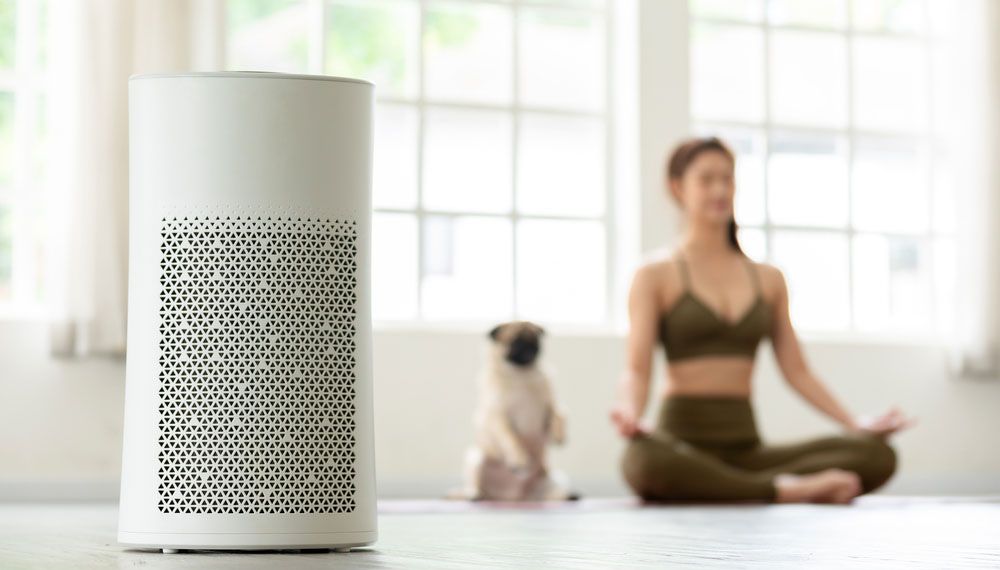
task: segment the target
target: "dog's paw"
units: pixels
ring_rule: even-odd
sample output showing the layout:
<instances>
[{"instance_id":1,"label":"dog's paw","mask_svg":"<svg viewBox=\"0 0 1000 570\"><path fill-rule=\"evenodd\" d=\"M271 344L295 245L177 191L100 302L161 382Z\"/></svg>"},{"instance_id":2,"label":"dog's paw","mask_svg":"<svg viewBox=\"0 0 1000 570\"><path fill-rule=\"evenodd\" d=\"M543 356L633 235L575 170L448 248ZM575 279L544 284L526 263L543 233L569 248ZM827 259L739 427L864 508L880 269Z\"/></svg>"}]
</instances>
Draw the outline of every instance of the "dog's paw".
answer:
<instances>
[{"instance_id":1,"label":"dog's paw","mask_svg":"<svg viewBox=\"0 0 1000 570\"><path fill-rule=\"evenodd\" d=\"M508 468L515 471L526 471L530 465L530 457L525 453L520 452L516 453L512 453L507 457L505 462Z\"/></svg>"},{"instance_id":2,"label":"dog's paw","mask_svg":"<svg viewBox=\"0 0 1000 570\"><path fill-rule=\"evenodd\" d=\"M526 459L525 460L513 461L508 463L508 467L514 472L520 474L524 474L529 472L529 465Z\"/></svg>"},{"instance_id":3,"label":"dog's paw","mask_svg":"<svg viewBox=\"0 0 1000 570\"><path fill-rule=\"evenodd\" d=\"M554 444L561 445L565 444L566 440L566 425L565 418L560 414L555 414L552 418L549 430L549 438Z\"/></svg>"}]
</instances>

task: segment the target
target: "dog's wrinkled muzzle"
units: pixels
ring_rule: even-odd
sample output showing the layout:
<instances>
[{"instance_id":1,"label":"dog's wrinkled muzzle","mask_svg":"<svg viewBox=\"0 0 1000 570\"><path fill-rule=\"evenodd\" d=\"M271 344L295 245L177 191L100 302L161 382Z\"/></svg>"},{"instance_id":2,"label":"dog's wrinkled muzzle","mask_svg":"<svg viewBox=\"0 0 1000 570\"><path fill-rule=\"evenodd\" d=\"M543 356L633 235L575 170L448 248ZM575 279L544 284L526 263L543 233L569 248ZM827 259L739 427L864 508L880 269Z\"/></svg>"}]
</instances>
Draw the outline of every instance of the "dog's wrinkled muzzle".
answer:
<instances>
[{"instance_id":1,"label":"dog's wrinkled muzzle","mask_svg":"<svg viewBox=\"0 0 1000 570\"><path fill-rule=\"evenodd\" d=\"M511 344L507 354L507 359L514 364L523 366L529 364L534 361L538 354L539 348L537 341L527 341L515 340Z\"/></svg>"}]
</instances>

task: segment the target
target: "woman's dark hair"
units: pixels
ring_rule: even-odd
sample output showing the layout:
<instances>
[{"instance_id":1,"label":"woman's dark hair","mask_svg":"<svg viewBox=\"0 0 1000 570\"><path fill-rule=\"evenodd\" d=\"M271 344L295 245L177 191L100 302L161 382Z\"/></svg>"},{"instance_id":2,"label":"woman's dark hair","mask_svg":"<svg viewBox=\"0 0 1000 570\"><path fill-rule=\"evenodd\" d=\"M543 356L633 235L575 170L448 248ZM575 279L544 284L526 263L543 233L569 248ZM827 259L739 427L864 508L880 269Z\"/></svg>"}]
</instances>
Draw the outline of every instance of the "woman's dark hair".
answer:
<instances>
[{"instance_id":1,"label":"woman's dark hair","mask_svg":"<svg viewBox=\"0 0 1000 570\"><path fill-rule=\"evenodd\" d=\"M708 151L722 152L735 166L736 159L735 154L727 144L717 137L705 137L703 138L690 138L677 145L671 154L666 166L666 173L668 181L679 181L698 155ZM744 253L737 240L737 225L734 217L729 222L727 231L730 244L740 253Z\"/></svg>"}]
</instances>

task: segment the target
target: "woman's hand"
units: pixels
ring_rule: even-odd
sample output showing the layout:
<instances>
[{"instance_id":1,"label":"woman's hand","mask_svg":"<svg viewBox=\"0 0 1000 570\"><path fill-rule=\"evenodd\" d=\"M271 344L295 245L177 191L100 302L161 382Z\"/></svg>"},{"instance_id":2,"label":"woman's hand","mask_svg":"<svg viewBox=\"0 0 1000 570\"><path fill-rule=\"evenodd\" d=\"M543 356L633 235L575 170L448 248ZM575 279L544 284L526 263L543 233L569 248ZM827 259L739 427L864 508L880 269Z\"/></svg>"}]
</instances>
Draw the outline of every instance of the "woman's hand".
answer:
<instances>
[{"instance_id":1,"label":"woman's hand","mask_svg":"<svg viewBox=\"0 0 1000 570\"><path fill-rule=\"evenodd\" d=\"M850 428L854 431L859 431L882 437L887 437L892 434L912 426L916 423L915 418L906 416L895 406L886 412L880 415L858 418Z\"/></svg>"},{"instance_id":2,"label":"woman's hand","mask_svg":"<svg viewBox=\"0 0 1000 570\"><path fill-rule=\"evenodd\" d=\"M610 415L611 420L615 425L620 434L624 437L631 438L639 434L643 434L648 432L647 428L640 423L641 419L632 407L626 404L620 404L611 410Z\"/></svg>"}]
</instances>

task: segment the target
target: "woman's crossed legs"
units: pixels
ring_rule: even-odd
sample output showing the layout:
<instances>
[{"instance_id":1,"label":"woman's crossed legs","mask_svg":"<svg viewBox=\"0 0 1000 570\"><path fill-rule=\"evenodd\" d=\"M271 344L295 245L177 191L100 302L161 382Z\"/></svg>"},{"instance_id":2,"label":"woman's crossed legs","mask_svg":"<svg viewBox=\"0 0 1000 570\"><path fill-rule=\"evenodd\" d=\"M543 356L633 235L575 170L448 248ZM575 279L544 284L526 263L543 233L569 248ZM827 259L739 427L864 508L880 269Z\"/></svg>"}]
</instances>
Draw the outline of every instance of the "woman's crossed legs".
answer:
<instances>
[{"instance_id":1,"label":"woman's crossed legs","mask_svg":"<svg viewBox=\"0 0 1000 570\"><path fill-rule=\"evenodd\" d=\"M850 484L843 476L853 473L849 478L859 483L859 492L867 493L881 486L891 477L896 467L896 455L892 447L879 437L861 433L811 439L791 444L746 446L737 448L711 448L694 446L663 431L656 431L637 435L628 442L621 465L625 480L637 495L648 500L782 500L779 484L783 475L790 488L796 485L805 488L803 498L809 499L809 484L816 499L823 496L823 487L832 491ZM813 479L788 478L793 475L807 475Z\"/></svg>"}]
</instances>

